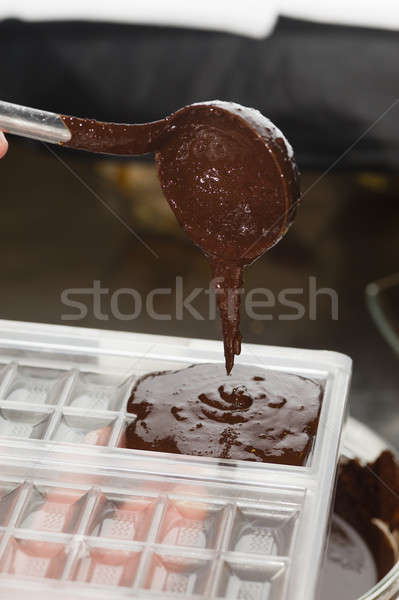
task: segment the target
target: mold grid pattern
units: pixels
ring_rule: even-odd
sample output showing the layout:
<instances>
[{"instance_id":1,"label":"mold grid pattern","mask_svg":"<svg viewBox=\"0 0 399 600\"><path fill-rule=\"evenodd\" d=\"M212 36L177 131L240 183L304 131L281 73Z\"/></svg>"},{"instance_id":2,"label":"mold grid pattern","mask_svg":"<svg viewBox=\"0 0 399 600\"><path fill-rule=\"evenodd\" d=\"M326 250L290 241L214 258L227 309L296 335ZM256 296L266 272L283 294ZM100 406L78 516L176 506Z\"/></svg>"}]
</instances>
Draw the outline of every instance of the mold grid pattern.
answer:
<instances>
[{"instance_id":1,"label":"mold grid pattern","mask_svg":"<svg viewBox=\"0 0 399 600\"><path fill-rule=\"evenodd\" d=\"M242 600L275 600L283 597L293 547L298 526L302 500L283 505L267 500L263 502L226 498L203 498L191 495L190 485L179 485L175 494L146 493L145 481L135 493L106 488L74 489L68 483L53 485L38 479L0 482L0 584L3 577L31 578L36 581L62 580L68 588L90 596L94 589L116 597L130 595L142 597L223 598Z\"/></svg>"},{"instance_id":2,"label":"mold grid pattern","mask_svg":"<svg viewBox=\"0 0 399 600\"><path fill-rule=\"evenodd\" d=\"M65 370L26 366L13 362L2 366L0 373L0 437L9 437L23 439L114 447L123 447L124 430L134 417L126 412L126 404L136 376L129 374L125 378L84 372L77 369Z\"/></svg>"}]
</instances>

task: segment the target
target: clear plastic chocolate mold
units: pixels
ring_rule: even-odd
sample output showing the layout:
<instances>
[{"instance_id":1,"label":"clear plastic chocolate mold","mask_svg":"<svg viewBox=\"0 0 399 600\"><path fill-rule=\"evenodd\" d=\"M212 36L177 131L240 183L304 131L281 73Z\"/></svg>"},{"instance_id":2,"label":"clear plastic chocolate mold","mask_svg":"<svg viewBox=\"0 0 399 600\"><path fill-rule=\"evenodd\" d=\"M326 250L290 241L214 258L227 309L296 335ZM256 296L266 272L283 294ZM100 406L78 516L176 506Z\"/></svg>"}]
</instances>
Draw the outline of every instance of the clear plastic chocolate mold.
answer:
<instances>
[{"instance_id":1,"label":"clear plastic chocolate mold","mask_svg":"<svg viewBox=\"0 0 399 600\"><path fill-rule=\"evenodd\" d=\"M41 600L118 597L203 599L310 600L316 589L319 569L323 555L352 365L348 357L330 352L266 347L244 348L240 363L318 380L324 392L317 431L306 464L296 466L132 450L125 448L125 431L135 417L125 410L136 379L147 372L177 369L196 363L222 362L221 343L41 325L1 322L0 327L0 463L2 474L0 489L0 591L20 598L37 595Z\"/></svg>"}]
</instances>

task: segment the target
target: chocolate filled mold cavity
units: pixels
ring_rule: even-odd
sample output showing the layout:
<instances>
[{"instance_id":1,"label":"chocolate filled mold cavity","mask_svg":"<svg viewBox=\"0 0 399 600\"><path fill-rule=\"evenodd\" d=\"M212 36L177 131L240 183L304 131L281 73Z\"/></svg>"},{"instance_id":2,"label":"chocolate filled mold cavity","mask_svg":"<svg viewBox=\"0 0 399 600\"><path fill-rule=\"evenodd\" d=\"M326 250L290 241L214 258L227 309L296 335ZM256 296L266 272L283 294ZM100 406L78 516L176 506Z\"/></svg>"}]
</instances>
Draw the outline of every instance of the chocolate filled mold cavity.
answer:
<instances>
[{"instance_id":1,"label":"chocolate filled mold cavity","mask_svg":"<svg viewBox=\"0 0 399 600\"><path fill-rule=\"evenodd\" d=\"M225 374L222 367L217 365L203 364L192 366L184 370L151 373L138 380L128 401L128 410L137 417L126 430L126 443L129 448L243 460L255 462L266 462L300 466L305 464L311 451L316 433L322 401L323 390L320 383L303 377L251 367L237 366L230 377Z\"/></svg>"}]
</instances>

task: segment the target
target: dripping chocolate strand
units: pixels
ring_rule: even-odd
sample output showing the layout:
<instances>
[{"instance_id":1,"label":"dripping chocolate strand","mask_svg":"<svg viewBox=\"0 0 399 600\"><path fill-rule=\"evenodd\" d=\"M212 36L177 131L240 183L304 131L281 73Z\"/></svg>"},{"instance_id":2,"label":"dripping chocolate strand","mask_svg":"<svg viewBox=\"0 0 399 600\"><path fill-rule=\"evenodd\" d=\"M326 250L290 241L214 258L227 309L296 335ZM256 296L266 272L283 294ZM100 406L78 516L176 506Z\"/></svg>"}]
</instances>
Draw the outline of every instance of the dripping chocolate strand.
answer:
<instances>
[{"instance_id":1,"label":"dripping chocolate strand","mask_svg":"<svg viewBox=\"0 0 399 600\"><path fill-rule=\"evenodd\" d=\"M229 375L234 365L234 355L239 355L241 351L241 343L242 337L239 330L240 318L240 308L243 279L243 269L240 265L232 264L227 264L220 260L212 257L210 259L213 275L213 285L221 318L222 324L226 370Z\"/></svg>"}]
</instances>

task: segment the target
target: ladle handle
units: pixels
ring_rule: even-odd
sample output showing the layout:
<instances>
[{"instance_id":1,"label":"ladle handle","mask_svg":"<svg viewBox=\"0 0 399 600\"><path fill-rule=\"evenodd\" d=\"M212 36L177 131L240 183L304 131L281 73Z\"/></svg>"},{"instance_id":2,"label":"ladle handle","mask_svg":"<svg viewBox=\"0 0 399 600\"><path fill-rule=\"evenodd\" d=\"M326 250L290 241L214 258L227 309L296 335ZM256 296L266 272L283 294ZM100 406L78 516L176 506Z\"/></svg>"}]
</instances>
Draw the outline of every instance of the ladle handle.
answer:
<instances>
[{"instance_id":1,"label":"ladle handle","mask_svg":"<svg viewBox=\"0 0 399 600\"><path fill-rule=\"evenodd\" d=\"M0 130L17 135L46 142L55 143L64 143L70 141L71 137L71 133L58 114L2 101L0 101Z\"/></svg>"}]
</instances>

